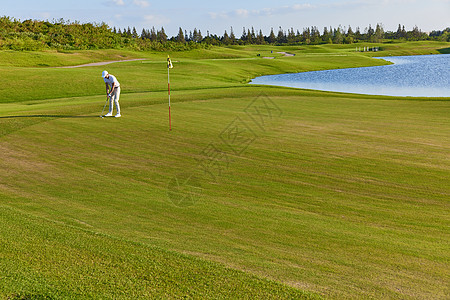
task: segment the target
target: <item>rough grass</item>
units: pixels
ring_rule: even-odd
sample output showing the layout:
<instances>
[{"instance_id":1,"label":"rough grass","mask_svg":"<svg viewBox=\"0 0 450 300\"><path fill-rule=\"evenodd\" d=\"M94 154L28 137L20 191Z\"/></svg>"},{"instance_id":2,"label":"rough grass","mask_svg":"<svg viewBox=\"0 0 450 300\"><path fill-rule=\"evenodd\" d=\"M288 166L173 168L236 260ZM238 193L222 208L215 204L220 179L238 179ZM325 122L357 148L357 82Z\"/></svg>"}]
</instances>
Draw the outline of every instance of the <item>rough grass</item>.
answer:
<instances>
[{"instance_id":1,"label":"rough grass","mask_svg":"<svg viewBox=\"0 0 450 300\"><path fill-rule=\"evenodd\" d=\"M5 296L38 295L59 298L129 298L150 296L168 298L291 298L321 296L336 298L446 298L448 294L448 241L450 181L448 99L428 99L367 96L244 85L246 77L264 73L362 65L373 61L362 55L336 56L335 50L319 59L309 58L307 54L273 60L251 59L260 49L237 49L230 51L233 56L240 52L240 59L200 59L200 54L186 53L173 70L173 132L168 132L166 93L163 89L167 69L151 55L149 61L110 65L112 71L129 90L122 95L123 119L102 119L98 117L104 102L104 96L97 95L96 81L103 88L98 69L67 70L89 94L64 98L57 84L52 91L39 85L35 88L36 100L22 101L24 94L15 95L0 105L0 195L1 199L0 254L0 294ZM46 77L59 82L58 70L42 68ZM233 139L233 129L240 129L239 139ZM12 75L9 86L17 84ZM56 93L58 99L46 98Z\"/></svg>"}]
</instances>

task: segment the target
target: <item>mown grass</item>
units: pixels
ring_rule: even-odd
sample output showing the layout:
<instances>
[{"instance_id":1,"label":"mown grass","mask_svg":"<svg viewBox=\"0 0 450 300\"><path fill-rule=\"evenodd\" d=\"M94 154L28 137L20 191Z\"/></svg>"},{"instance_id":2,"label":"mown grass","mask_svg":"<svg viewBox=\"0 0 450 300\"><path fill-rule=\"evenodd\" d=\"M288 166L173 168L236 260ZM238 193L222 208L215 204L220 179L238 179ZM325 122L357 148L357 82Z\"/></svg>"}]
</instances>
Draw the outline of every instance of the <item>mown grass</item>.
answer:
<instances>
[{"instance_id":1,"label":"mown grass","mask_svg":"<svg viewBox=\"0 0 450 300\"><path fill-rule=\"evenodd\" d=\"M166 57L159 55L150 56L148 61L128 62L112 65L72 69L32 68L20 68L0 67L4 79L12 84L0 86L1 102L17 102L31 100L40 100L81 96L91 96L101 94L105 87L98 84L102 70L106 69L112 74L120 74L124 93L163 91L167 89L167 71L164 67ZM211 55L207 52L204 57L197 53L197 59L172 57L179 68L174 69L171 76L174 89L182 90L238 86L249 81L256 76L284 72L300 72L308 70L317 70L344 67L342 66L354 67L386 64L382 61L369 58L360 54L350 53L337 61L334 56L306 57L299 56L294 58L281 57L275 60L268 60L255 56L230 59L205 59ZM214 57L223 57L220 50ZM248 51L240 51L249 56ZM180 68L184 72L177 72ZM39 92L33 87L38 87Z\"/></svg>"},{"instance_id":2,"label":"mown grass","mask_svg":"<svg viewBox=\"0 0 450 300\"><path fill-rule=\"evenodd\" d=\"M0 105L0 195L2 202L0 294L5 295L44 295L57 298L83 297L104 298L156 297L231 298L288 298L324 296L334 298L444 298L448 295L448 240L450 180L448 99L401 98L354 95L245 85L247 78L261 74L370 64L375 61L345 48L338 50L348 56L337 56L335 46L323 47L330 55L299 54L295 58L255 59L256 54L271 48L236 48L229 52L234 58L223 60L228 49L208 50L206 59L200 53L185 53L172 71L173 131L168 131L164 56L149 55L149 61L114 64L107 69L117 75L127 93L122 94L123 119L102 119L98 117L104 102L101 68L72 69L66 70L87 92L74 89L71 98L64 98L58 83L50 89L39 84L35 88L35 100L26 100L29 95L18 91ZM60 83L59 69L41 69L51 82ZM241 139L232 140L234 127L241 129ZM8 86L18 83L11 75ZM9 67L12 74L23 70ZM282 51L297 51L285 47Z\"/></svg>"},{"instance_id":3,"label":"mown grass","mask_svg":"<svg viewBox=\"0 0 450 300\"><path fill-rule=\"evenodd\" d=\"M2 215L0 230L3 241L9 242L0 244L2 256L0 263L2 274L1 293L13 299L36 299L89 298L103 299L176 298L217 298L266 297L282 299L318 298L291 288L213 263L141 244L100 234L40 218L36 218L2 206L0 210Z\"/></svg>"}]
</instances>

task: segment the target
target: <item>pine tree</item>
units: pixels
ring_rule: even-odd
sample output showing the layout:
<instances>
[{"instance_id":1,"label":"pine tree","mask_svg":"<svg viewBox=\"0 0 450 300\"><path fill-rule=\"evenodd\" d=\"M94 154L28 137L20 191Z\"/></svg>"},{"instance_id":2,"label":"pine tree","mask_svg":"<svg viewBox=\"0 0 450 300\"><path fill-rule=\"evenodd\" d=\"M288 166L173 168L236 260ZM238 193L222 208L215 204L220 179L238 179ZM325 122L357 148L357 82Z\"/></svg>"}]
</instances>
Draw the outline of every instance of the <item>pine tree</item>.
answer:
<instances>
[{"instance_id":1,"label":"pine tree","mask_svg":"<svg viewBox=\"0 0 450 300\"><path fill-rule=\"evenodd\" d=\"M257 39L256 43L259 44L263 44L265 43L264 38L264 34L263 36L262 30L260 30L258 36L257 35Z\"/></svg>"},{"instance_id":2,"label":"pine tree","mask_svg":"<svg viewBox=\"0 0 450 300\"><path fill-rule=\"evenodd\" d=\"M203 37L202 39L201 31L196 29L195 27L193 34L193 36L192 40L197 43L202 41Z\"/></svg>"},{"instance_id":3,"label":"pine tree","mask_svg":"<svg viewBox=\"0 0 450 300\"><path fill-rule=\"evenodd\" d=\"M252 27L250 37L251 35L251 41L249 42L254 43L255 43L256 39L256 35L255 32L254 27Z\"/></svg>"},{"instance_id":4,"label":"pine tree","mask_svg":"<svg viewBox=\"0 0 450 300\"><path fill-rule=\"evenodd\" d=\"M371 40L372 36L374 35L374 31L371 26L371 24L369 24L369 26L366 32L367 32L367 40Z\"/></svg>"},{"instance_id":5,"label":"pine tree","mask_svg":"<svg viewBox=\"0 0 450 300\"><path fill-rule=\"evenodd\" d=\"M398 26L398 28L395 34L395 38L398 39L402 38L402 28L400 23Z\"/></svg>"},{"instance_id":6,"label":"pine tree","mask_svg":"<svg viewBox=\"0 0 450 300\"><path fill-rule=\"evenodd\" d=\"M402 38L407 38L407 33L405 29L405 26L403 25L401 33Z\"/></svg>"},{"instance_id":7,"label":"pine tree","mask_svg":"<svg viewBox=\"0 0 450 300\"><path fill-rule=\"evenodd\" d=\"M302 35L298 29L297 30L297 31L295 35L295 41L296 43L300 43L302 40Z\"/></svg>"},{"instance_id":8,"label":"pine tree","mask_svg":"<svg viewBox=\"0 0 450 300\"><path fill-rule=\"evenodd\" d=\"M269 36L268 39L269 44L274 44L276 41L276 37L274 33L273 28L271 28L271 31Z\"/></svg>"},{"instance_id":9,"label":"pine tree","mask_svg":"<svg viewBox=\"0 0 450 300\"><path fill-rule=\"evenodd\" d=\"M352 44L354 41L354 37L355 35L350 25L349 26L349 27L347 31L347 33L344 38L344 43L348 44Z\"/></svg>"},{"instance_id":10,"label":"pine tree","mask_svg":"<svg viewBox=\"0 0 450 300\"><path fill-rule=\"evenodd\" d=\"M314 44L318 44L320 39L320 33L317 27L316 26L312 26L311 29L311 43Z\"/></svg>"},{"instance_id":11,"label":"pine tree","mask_svg":"<svg viewBox=\"0 0 450 300\"><path fill-rule=\"evenodd\" d=\"M311 40L311 33L310 28L304 28L302 35L303 42L307 44L310 44Z\"/></svg>"},{"instance_id":12,"label":"pine tree","mask_svg":"<svg viewBox=\"0 0 450 300\"><path fill-rule=\"evenodd\" d=\"M327 42L330 37L330 35L327 27L324 27L322 38L323 43L324 42Z\"/></svg>"},{"instance_id":13,"label":"pine tree","mask_svg":"<svg viewBox=\"0 0 450 300\"><path fill-rule=\"evenodd\" d=\"M228 35L227 31L225 29L224 35L222 39L223 44L228 45L231 43L231 40L229 36Z\"/></svg>"},{"instance_id":14,"label":"pine tree","mask_svg":"<svg viewBox=\"0 0 450 300\"><path fill-rule=\"evenodd\" d=\"M180 26L179 31L177 38L177 42L182 43L186 43L186 42L182 28Z\"/></svg>"},{"instance_id":15,"label":"pine tree","mask_svg":"<svg viewBox=\"0 0 450 300\"><path fill-rule=\"evenodd\" d=\"M412 29L410 36L411 34L410 40L414 40L415 41L420 40L420 37L422 33L421 32L417 25L413 27L413 31Z\"/></svg>"},{"instance_id":16,"label":"pine tree","mask_svg":"<svg viewBox=\"0 0 450 300\"><path fill-rule=\"evenodd\" d=\"M374 35L374 39L372 39L376 42L380 42L382 39L384 35L384 30L381 24L377 24L376 29Z\"/></svg>"},{"instance_id":17,"label":"pine tree","mask_svg":"<svg viewBox=\"0 0 450 300\"><path fill-rule=\"evenodd\" d=\"M241 41L245 43L246 43L248 38L247 39L247 35L245 27L243 27L243 32L241 37Z\"/></svg>"},{"instance_id":18,"label":"pine tree","mask_svg":"<svg viewBox=\"0 0 450 300\"><path fill-rule=\"evenodd\" d=\"M280 25L277 37L277 43L282 44L287 42L287 39L285 33Z\"/></svg>"},{"instance_id":19,"label":"pine tree","mask_svg":"<svg viewBox=\"0 0 450 300\"><path fill-rule=\"evenodd\" d=\"M161 30L157 32L157 41L164 44L165 43L167 42L167 36L163 27L161 27Z\"/></svg>"},{"instance_id":20,"label":"pine tree","mask_svg":"<svg viewBox=\"0 0 450 300\"><path fill-rule=\"evenodd\" d=\"M354 36L354 33L350 25L349 26L347 33L348 36Z\"/></svg>"},{"instance_id":21,"label":"pine tree","mask_svg":"<svg viewBox=\"0 0 450 300\"><path fill-rule=\"evenodd\" d=\"M150 32L150 40L154 42L158 41L157 40L157 35L156 31L154 27L153 26Z\"/></svg>"},{"instance_id":22,"label":"pine tree","mask_svg":"<svg viewBox=\"0 0 450 300\"><path fill-rule=\"evenodd\" d=\"M334 44L342 44L344 40L343 33L343 31L340 25L338 28L334 30L334 34L333 41Z\"/></svg>"},{"instance_id":23,"label":"pine tree","mask_svg":"<svg viewBox=\"0 0 450 300\"><path fill-rule=\"evenodd\" d=\"M355 36L356 40L358 41L362 39L362 35L360 31L360 28L358 27L356 27Z\"/></svg>"},{"instance_id":24,"label":"pine tree","mask_svg":"<svg viewBox=\"0 0 450 300\"><path fill-rule=\"evenodd\" d=\"M236 39L235 35L233 31L233 27L231 27L230 34L230 36L231 44L235 44L236 43Z\"/></svg>"},{"instance_id":25,"label":"pine tree","mask_svg":"<svg viewBox=\"0 0 450 300\"><path fill-rule=\"evenodd\" d=\"M296 36L295 38L295 33L293 28L289 29L288 30L287 42L290 44L294 44L295 42Z\"/></svg>"}]
</instances>

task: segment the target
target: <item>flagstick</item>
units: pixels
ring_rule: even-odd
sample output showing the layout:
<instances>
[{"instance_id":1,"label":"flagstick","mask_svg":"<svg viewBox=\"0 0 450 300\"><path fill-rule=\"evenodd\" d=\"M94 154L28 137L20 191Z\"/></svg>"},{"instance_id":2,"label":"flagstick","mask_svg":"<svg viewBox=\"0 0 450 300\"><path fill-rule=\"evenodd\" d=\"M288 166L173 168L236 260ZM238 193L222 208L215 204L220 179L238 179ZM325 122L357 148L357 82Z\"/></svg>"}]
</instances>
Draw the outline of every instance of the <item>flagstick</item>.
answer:
<instances>
[{"instance_id":1,"label":"flagstick","mask_svg":"<svg viewBox=\"0 0 450 300\"><path fill-rule=\"evenodd\" d=\"M168 65L168 90L169 106L169 131L171 131L171 110L170 93L170 69Z\"/></svg>"}]
</instances>

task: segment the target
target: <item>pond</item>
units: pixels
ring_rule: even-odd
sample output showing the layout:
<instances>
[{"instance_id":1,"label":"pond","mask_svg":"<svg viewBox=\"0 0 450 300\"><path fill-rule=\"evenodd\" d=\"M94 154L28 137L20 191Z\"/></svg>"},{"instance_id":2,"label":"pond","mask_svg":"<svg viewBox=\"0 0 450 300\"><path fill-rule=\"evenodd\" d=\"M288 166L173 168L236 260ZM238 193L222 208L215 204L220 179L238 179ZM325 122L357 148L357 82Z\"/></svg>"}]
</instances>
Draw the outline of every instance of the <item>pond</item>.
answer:
<instances>
[{"instance_id":1,"label":"pond","mask_svg":"<svg viewBox=\"0 0 450 300\"><path fill-rule=\"evenodd\" d=\"M251 84L260 84L329 91L363 94L397 96L428 97L450 97L450 55L425 55L413 56L379 57L394 64L382 66L330 70L287 74L261 76L252 80Z\"/></svg>"}]
</instances>

